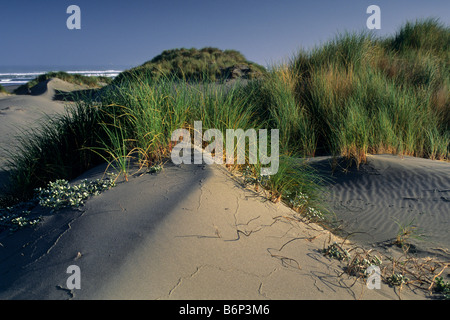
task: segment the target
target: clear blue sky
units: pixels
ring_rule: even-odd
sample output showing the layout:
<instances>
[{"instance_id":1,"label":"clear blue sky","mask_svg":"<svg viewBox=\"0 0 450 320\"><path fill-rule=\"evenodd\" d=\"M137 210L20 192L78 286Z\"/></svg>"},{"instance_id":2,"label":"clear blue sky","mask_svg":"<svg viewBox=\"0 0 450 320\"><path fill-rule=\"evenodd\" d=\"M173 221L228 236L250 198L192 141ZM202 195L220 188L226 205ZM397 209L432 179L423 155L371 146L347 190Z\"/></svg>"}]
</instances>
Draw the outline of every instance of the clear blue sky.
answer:
<instances>
[{"instance_id":1,"label":"clear blue sky","mask_svg":"<svg viewBox=\"0 0 450 320\"><path fill-rule=\"evenodd\" d=\"M145 0L112 1L96 0L63 0L27 1L5 0L0 7L0 66L85 66L132 67L143 63L166 49L213 46L222 49L234 49L243 53L247 59L265 65L275 62L280 62L294 53L300 48L309 48L333 37L337 32L366 30L367 7L373 3L381 8L381 30L376 32L381 35L392 34L407 20L429 17L436 17L446 24L450 24L450 0L345 0L341 1L263 0L165 0L161 1ZM67 15L66 10L71 3L81 7L81 30L68 30L66 26Z\"/></svg>"}]
</instances>

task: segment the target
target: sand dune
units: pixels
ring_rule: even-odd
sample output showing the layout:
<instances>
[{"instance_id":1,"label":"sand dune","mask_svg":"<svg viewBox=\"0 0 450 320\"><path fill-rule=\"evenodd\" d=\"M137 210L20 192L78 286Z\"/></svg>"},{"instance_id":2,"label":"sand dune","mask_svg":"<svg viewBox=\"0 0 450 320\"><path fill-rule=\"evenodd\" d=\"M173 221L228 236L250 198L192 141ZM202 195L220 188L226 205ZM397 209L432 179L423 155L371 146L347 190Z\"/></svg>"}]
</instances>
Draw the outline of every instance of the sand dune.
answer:
<instances>
[{"instance_id":1,"label":"sand dune","mask_svg":"<svg viewBox=\"0 0 450 320\"><path fill-rule=\"evenodd\" d=\"M333 180L328 186L327 204L341 222L346 234L352 233L351 239L369 245L387 243L395 239L399 231L399 227L412 227L414 231L410 238L412 244L419 250L427 252L443 252L434 248L450 248L450 236L448 232L450 224L450 163L441 161L410 157L401 157L393 155L370 155L367 162L358 169L354 166L347 168L344 161L332 172L331 166L332 162L330 158L316 158L311 161L313 165L328 177L333 176Z\"/></svg>"},{"instance_id":2,"label":"sand dune","mask_svg":"<svg viewBox=\"0 0 450 320\"><path fill-rule=\"evenodd\" d=\"M34 126L39 126L39 120L45 115L57 113L64 111L64 103L60 101L54 101L54 97L57 90L64 91L69 91L74 90L80 87L66 82L59 79L52 79L37 85L32 91L32 95L4 95L0 97L0 138L0 142L3 147L15 134L19 133L21 129L25 129Z\"/></svg>"},{"instance_id":3,"label":"sand dune","mask_svg":"<svg viewBox=\"0 0 450 320\"><path fill-rule=\"evenodd\" d=\"M280 203L272 203L255 191L243 187L238 179L221 166L193 165L174 166L168 163L160 174L144 174L90 199L80 210L66 209L54 214L40 207L33 209L32 216L43 216L43 221L34 229L26 228L11 234L7 232L0 233L0 299L293 299L423 299L428 296L422 291L398 290L385 284L380 289L368 290L365 283L343 273L344 264L323 255L322 249L334 240L343 241L320 226L299 221L292 210ZM450 163L430 160L384 155L369 157L369 162L358 170L354 168L340 168L334 171L334 180L329 186L326 201L344 227L343 235L355 232L350 240L367 246L393 250L384 244L395 237L398 227L395 221L417 225L427 237L425 241L414 242L416 251L441 253L435 247L450 248L449 227ZM0 98L0 145L9 148L14 147L13 136L20 132L19 127L37 126L43 113L52 114L64 111L64 104L53 100L54 90L71 89L68 84L51 80L34 96L9 96ZM77 265L81 271L81 289L67 289L67 267ZM312 159L312 165L330 177L330 158ZM77 178L100 178L106 166L99 166Z\"/></svg>"},{"instance_id":4,"label":"sand dune","mask_svg":"<svg viewBox=\"0 0 450 320\"><path fill-rule=\"evenodd\" d=\"M55 100L55 94L59 91L67 92L75 90L83 89L84 87L68 83L59 79L51 79L36 86L33 90L31 95L6 95L0 96L0 189L3 185L5 175L2 169L7 162L8 156L17 146L17 141L16 137L28 129L38 128L42 121L46 121L46 116L64 112L67 102L59 101Z\"/></svg>"},{"instance_id":5,"label":"sand dune","mask_svg":"<svg viewBox=\"0 0 450 320\"><path fill-rule=\"evenodd\" d=\"M45 214L44 220L35 230L23 229L11 235L1 234L1 276L0 299L266 299L399 299L398 292L386 285L379 290L367 290L363 282L354 284L356 280L349 276L340 276L342 268L337 261L324 256L321 250L332 234L313 224L309 225L291 220L292 211L283 205L271 203L251 190L245 189L223 167L196 165L173 166L168 164L161 174L155 175L148 174L135 178L91 199L81 211L67 210L53 215ZM66 290L67 268L75 264L81 269L81 289ZM401 298L424 299L423 295L404 291ZM86 175L92 178L101 174L103 167Z\"/></svg>"}]
</instances>

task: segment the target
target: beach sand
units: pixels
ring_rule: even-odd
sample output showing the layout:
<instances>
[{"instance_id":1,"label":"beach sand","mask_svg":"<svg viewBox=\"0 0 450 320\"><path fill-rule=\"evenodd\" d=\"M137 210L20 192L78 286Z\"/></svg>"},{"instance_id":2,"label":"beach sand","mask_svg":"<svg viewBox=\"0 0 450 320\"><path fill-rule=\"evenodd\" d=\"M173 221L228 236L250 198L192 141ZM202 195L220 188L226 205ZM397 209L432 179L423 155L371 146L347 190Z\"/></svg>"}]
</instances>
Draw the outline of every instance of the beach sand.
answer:
<instances>
[{"instance_id":1,"label":"beach sand","mask_svg":"<svg viewBox=\"0 0 450 320\"><path fill-rule=\"evenodd\" d=\"M42 221L34 228L25 228L12 233L0 232L0 299L194 299L203 300L220 299L243 300L274 299L278 300L381 299L425 299L429 297L427 292L406 287L401 289L382 283L380 289L368 289L364 281L344 273L345 264L323 254L322 250L335 241L342 243L343 239L322 226L300 220L294 211L282 204L268 201L264 194L243 186L240 179L219 165L175 165L167 163L159 174L139 173L100 195L91 198L80 209L64 209L56 213L40 207L34 208L30 216L42 216ZM414 217L432 235L430 247L448 245L448 215L449 163L428 160L390 156L374 156L359 170L335 171L336 180L328 186L326 202L343 222L345 232L362 231L366 233L354 235L346 245L362 244L394 253L399 251L385 243L395 237L396 226L391 219L395 217L400 221ZM15 108L10 107L8 117L19 123L35 119L37 111L60 112L63 106L44 93L38 96L13 96L5 98L15 102ZM81 289L67 290L68 268L73 265L80 267ZM102 178L106 166L98 166L75 180ZM329 158L316 158L314 166L328 175ZM427 214L439 221L428 223ZM33 111L26 106L42 106ZM6 103L0 99L0 108ZM2 145L7 141L2 135Z\"/></svg>"},{"instance_id":2,"label":"beach sand","mask_svg":"<svg viewBox=\"0 0 450 320\"><path fill-rule=\"evenodd\" d=\"M411 227L414 231L410 238L412 246L416 252L441 254L443 247L450 255L450 236L449 232L450 222L450 163L446 162L407 156L385 155L369 155L366 164L362 164L359 169L354 165L350 166L343 160L333 169L333 160L328 157L320 157L311 159L311 165L326 177L332 179L326 188L328 192L326 196L328 208L334 213L343 230L342 234L359 243L370 245L382 246L396 238L400 227L406 228Z\"/></svg>"},{"instance_id":3,"label":"beach sand","mask_svg":"<svg viewBox=\"0 0 450 320\"><path fill-rule=\"evenodd\" d=\"M331 233L314 224L307 224L291 219L293 212L281 203L274 204L252 190L243 188L239 182L223 168L218 166L190 165L175 166L168 164L161 173L144 175L125 182L106 192L89 200L81 210L65 210L51 215L40 208L34 214L44 214L44 220L36 229L23 229L11 235L4 233L0 236L2 254L0 264L1 276L0 299L230 299L234 300L281 299L422 299L426 296L421 292L397 291L384 284L380 290L368 290L363 282L355 282L354 277L342 275L342 265L336 260L324 256L321 251L326 243L335 239ZM81 289L66 290L67 268L75 264L81 269ZM97 172L88 174L83 177L99 177L105 168L98 168Z\"/></svg>"}]
</instances>

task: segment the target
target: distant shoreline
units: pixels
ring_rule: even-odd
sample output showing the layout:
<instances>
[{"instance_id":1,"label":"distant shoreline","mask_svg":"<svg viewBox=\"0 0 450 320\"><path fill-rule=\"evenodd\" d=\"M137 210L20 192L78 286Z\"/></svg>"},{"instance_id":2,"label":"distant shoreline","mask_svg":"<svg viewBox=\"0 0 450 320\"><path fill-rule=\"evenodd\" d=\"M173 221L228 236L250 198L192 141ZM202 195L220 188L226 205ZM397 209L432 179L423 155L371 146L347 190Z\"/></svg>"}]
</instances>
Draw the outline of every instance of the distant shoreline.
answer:
<instances>
[{"instance_id":1,"label":"distant shoreline","mask_svg":"<svg viewBox=\"0 0 450 320\"><path fill-rule=\"evenodd\" d=\"M31 81L35 79L39 76L45 74L49 72L57 72L61 71L65 72L69 74L77 74L85 76L101 76L105 77L114 78L122 72L122 69L107 68L107 69L98 67L96 68L77 70L77 68L67 68L59 69L54 67L45 69L39 69L23 71L19 68L16 70L11 71L11 68L7 71L3 70L0 66L0 85L10 92L14 90L18 87Z\"/></svg>"}]
</instances>

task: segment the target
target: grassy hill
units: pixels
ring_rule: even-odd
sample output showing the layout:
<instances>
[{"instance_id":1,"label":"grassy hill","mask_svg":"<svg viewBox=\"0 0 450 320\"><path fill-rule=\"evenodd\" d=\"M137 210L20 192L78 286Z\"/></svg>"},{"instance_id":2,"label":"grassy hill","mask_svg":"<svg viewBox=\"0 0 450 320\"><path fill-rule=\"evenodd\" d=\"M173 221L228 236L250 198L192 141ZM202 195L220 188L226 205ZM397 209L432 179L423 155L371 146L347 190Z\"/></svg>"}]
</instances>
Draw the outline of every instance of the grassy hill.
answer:
<instances>
[{"instance_id":1,"label":"grassy hill","mask_svg":"<svg viewBox=\"0 0 450 320\"><path fill-rule=\"evenodd\" d=\"M239 52L234 50L222 50L210 47L199 49L192 48L188 49L182 48L163 51L161 54L146 62L140 66L133 68L122 73L115 79L114 83L119 83L128 78L143 77L157 79L163 76L170 78L177 78L184 79L188 81L198 81L209 80L213 81L237 78L252 79L258 78L266 72L264 67L252 62L246 60L244 56Z\"/></svg>"}]
</instances>

